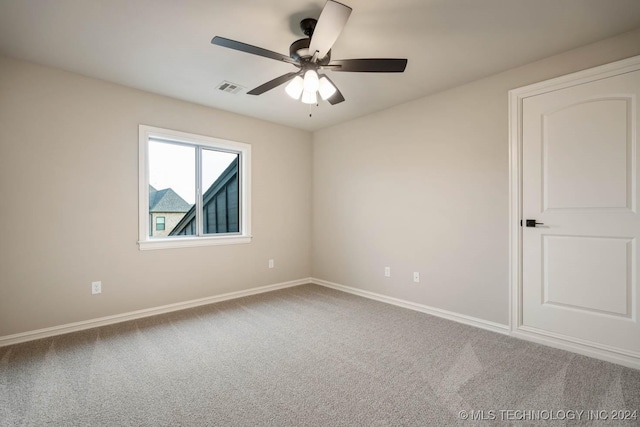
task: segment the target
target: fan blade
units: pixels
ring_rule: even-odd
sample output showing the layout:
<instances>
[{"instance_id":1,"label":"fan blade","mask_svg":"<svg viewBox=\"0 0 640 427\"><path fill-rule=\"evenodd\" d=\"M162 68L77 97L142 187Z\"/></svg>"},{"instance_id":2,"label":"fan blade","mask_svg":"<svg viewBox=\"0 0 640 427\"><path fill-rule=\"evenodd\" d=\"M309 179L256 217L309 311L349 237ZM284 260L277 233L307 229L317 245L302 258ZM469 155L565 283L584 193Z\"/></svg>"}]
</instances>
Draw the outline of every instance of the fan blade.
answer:
<instances>
[{"instance_id":1,"label":"fan blade","mask_svg":"<svg viewBox=\"0 0 640 427\"><path fill-rule=\"evenodd\" d=\"M404 72L407 64L407 59L377 58L371 58L367 59L357 59L335 60L330 62L325 68L330 69L334 71L349 72Z\"/></svg>"},{"instance_id":2,"label":"fan blade","mask_svg":"<svg viewBox=\"0 0 640 427\"><path fill-rule=\"evenodd\" d=\"M320 60L325 57L328 52L336 41L347 21L352 11L350 7L332 0L328 0L323 9L318 20L312 35L309 50L311 55L318 51L317 59Z\"/></svg>"},{"instance_id":3,"label":"fan blade","mask_svg":"<svg viewBox=\"0 0 640 427\"><path fill-rule=\"evenodd\" d=\"M299 72L292 72L276 78L262 85L251 90L246 94L253 95L259 95L266 92L291 80L296 76L300 74Z\"/></svg>"},{"instance_id":4,"label":"fan blade","mask_svg":"<svg viewBox=\"0 0 640 427\"><path fill-rule=\"evenodd\" d=\"M298 62L290 57L286 56L282 54L258 47L244 43L221 37L215 36L211 42L212 44L236 50L264 57L298 65Z\"/></svg>"},{"instance_id":5,"label":"fan blade","mask_svg":"<svg viewBox=\"0 0 640 427\"><path fill-rule=\"evenodd\" d=\"M342 102L346 100L345 99L336 85L327 75L323 75L322 77L324 77L336 88L336 92L330 97L326 100L332 105L334 105Z\"/></svg>"}]
</instances>

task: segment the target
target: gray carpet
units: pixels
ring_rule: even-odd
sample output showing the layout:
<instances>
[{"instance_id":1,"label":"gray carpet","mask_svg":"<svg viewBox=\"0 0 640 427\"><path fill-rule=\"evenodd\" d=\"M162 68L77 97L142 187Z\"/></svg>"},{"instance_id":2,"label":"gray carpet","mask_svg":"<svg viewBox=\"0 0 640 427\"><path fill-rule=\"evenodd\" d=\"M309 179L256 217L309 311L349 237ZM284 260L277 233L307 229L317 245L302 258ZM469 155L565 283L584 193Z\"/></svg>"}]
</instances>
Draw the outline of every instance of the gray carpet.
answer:
<instances>
[{"instance_id":1,"label":"gray carpet","mask_svg":"<svg viewBox=\"0 0 640 427\"><path fill-rule=\"evenodd\" d=\"M580 420L519 421L528 416L567 418L562 411L599 410L640 410L640 371L557 350L314 285L306 285L131 322L0 348L0 426L200 426L307 425L322 426L399 425L436 426L461 425L554 425L640 425L640 421L586 421L586 412ZM486 421L461 420L459 411L485 411L469 413ZM506 413L501 410L532 411Z\"/></svg>"}]
</instances>

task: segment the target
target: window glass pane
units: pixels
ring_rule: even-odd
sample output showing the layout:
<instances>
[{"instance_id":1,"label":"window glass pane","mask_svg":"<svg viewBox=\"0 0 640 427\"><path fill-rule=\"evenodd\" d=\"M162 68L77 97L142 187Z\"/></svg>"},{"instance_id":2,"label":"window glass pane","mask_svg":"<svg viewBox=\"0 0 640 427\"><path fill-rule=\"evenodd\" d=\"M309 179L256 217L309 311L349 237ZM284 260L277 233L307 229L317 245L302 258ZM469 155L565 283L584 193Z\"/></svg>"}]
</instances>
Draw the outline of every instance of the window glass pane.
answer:
<instances>
[{"instance_id":1,"label":"window glass pane","mask_svg":"<svg viewBox=\"0 0 640 427\"><path fill-rule=\"evenodd\" d=\"M240 232L239 225L239 154L206 149L202 149L202 177L203 199L202 210L204 234L229 233L236 233Z\"/></svg>"},{"instance_id":2,"label":"window glass pane","mask_svg":"<svg viewBox=\"0 0 640 427\"><path fill-rule=\"evenodd\" d=\"M157 231L161 231L165 230L165 217L157 217L156 220L156 229Z\"/></svg>"},{"instance_id":3,"label":"window glass pane","mask_svg":"<svg viewBox=\"0 0 640 427\"><path fill-rule=\"evenodd\" d=\"M150 237L166 237L180 235L194 235L196 231L194 206L196 194L195 167L196 147L151 140L148 147L149 175L149 215L153 218L165 217L163 227L152 227ZM192 222L189 217L193 217Z\"/></svg>"}]
</instances>

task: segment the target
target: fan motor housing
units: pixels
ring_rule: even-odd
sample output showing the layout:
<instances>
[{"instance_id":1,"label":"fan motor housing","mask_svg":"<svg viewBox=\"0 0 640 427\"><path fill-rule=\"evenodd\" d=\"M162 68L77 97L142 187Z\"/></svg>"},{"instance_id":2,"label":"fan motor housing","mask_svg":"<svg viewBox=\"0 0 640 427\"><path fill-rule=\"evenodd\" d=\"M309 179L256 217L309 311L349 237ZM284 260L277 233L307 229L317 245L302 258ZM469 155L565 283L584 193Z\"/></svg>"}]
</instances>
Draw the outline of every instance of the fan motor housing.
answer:
<instances>
[{"instance_id":1,"label":"fan motor housing","mask_svg":"<svg viewBox=\"0 0 640 427\"><path fill-rule=\"evenodd\" d=\"M310 38L305 38L297 40L290 45L290 57L297 61L302 61L311 59L312 55L309 51ZM318 65L326 65L330 62L331 52L330 49L324 58L318 61Z\"/></svg>"},{"instance_id":2,"label":"fan motor housing","mask_svg":"<svg viewBox=\"0 0 640 427\"><path fill-rule=\"evenodd\" d=\"M309 50L310 40L309 38L304 38L298 40L294 42L290 45L290 57L295 60L299 60L303 58L310 58Z\"/></svg>"},{"instance_id":3,"label":"fan motor housing","mask_svg":"<svg viewBox=\"0 0 640 427\"><path fill-rule=\"evenodd\" d=\"M293 42L290 46L290 57L295 60L303 62L304 60L308 60L313 56L309 51L310 42L317 23L317 20L313 18L305 18L300 23L300 27L302 31L307 37ZM330 50L325 57L318 61L318 65L327 65L330 61Z\"/></svg>"}]
</instances>

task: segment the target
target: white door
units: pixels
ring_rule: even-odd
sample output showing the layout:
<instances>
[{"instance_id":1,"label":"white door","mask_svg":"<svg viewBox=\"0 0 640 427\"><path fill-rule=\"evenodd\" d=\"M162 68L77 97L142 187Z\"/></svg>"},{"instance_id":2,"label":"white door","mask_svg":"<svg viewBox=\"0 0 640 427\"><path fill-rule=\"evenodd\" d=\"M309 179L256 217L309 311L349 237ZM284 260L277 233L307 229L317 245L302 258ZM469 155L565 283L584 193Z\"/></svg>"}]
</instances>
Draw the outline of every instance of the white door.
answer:
<instances>
[{"instance_id":1,"label":"white door","mask_svg":"<svg viewBox=\"0 0 640 427\"><path fill-rule=\"evenodd\" d=\"M541 223L533 227L522 226L522 326L530 330L634 356L640 355L640 330L638 315L640 300L638 281L640 218L638 211L639 180L638 167L638 128L640 117L637 103L640 98L640 71L633 71L528 97L522 100L522 214L524 220L531 219Z\"/></svg>"}]
</instances>

